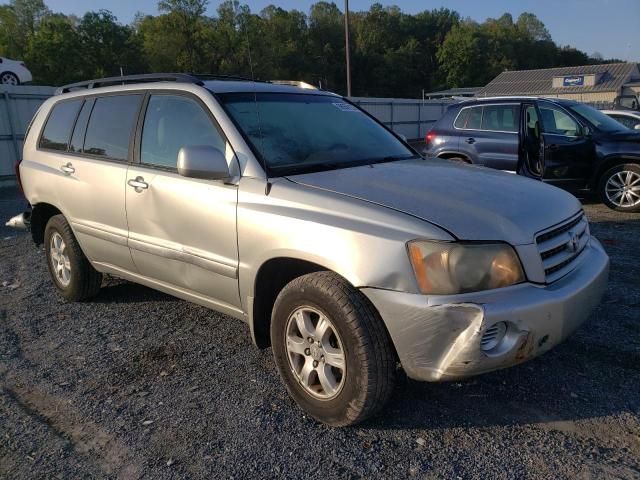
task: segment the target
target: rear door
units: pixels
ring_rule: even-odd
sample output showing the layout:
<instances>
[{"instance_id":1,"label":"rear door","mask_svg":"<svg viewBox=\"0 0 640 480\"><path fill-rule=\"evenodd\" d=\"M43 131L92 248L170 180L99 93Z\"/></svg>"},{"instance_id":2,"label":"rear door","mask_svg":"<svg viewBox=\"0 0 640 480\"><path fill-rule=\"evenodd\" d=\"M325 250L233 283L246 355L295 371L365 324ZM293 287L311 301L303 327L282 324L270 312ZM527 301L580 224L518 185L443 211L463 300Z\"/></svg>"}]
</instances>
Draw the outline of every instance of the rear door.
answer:
<instances>
[{"instance_id":1,"label":"rear door","mask_svg":"<svg viewBox=\"0 0 640 480\"><path fill-rule=\"evenodd\" d=\"M125 183L135 123L142 95L123 95L113 95L69 101L65 101L65 109L70 110L74 102L80 102L73 108L77 112L73 117L73 134L65 140L63 135L53 132L67 124L70 111L63 115L57 115L55 107L48 120L38 147L51 152L50 158L54 159L59 173L55 185L60 209L70 223L86 256L94 262L116 265L127 270L135 269L127 245L127 228L125 206ZM49 123L54 129L49 133Z\"/></svg>"},{"instance_id":2,"label":"rear door","mask_svg":"<svg viewBox=\"0 0 640 480\"><path fill-rule=\"evenodd\" d=\"M216 303L222 309L239 311L237 231L236 227L237 185L216 181L181 177L177 171L177 157L180 147L194 145L211 145L225 152L232 171L238 171L234 167L235 155L217 123L205 106L194 96L179 92L153 92L145 100L143 124L137 135L136 146L136 162L129 168L126 184L126 206L129 231L129 245L132 256L140 274L157 282L194 293Z\"/></svg>"},{"instance_id":3,"label":"rear door","mask_svg":"<svg viewBox=\"0 0 640 480\"><path fill-rule=\"evenodd\" d=\"M496 169L516 172L518 161L519 142L518 125L520 106L516 103L510 104L484 105L481 124L481 130L485 132L484 137L477 145L478 153L484 165Z\"/></svg>"},{"instance_id":4,"label":"rear door","mask_svg":"<svg viewBox=\"0 0 640 480\"><path fill-rule=\"evenodd\" d=\"M542 101L537 103L541 118L542 134L544 141L544 168L543 177L544 181L569 190L577 190L585 187L592 171L595 157L595 149L591 137L583 135L581 124L564 109L557 105Z\"/></svg>"}]
</instances>

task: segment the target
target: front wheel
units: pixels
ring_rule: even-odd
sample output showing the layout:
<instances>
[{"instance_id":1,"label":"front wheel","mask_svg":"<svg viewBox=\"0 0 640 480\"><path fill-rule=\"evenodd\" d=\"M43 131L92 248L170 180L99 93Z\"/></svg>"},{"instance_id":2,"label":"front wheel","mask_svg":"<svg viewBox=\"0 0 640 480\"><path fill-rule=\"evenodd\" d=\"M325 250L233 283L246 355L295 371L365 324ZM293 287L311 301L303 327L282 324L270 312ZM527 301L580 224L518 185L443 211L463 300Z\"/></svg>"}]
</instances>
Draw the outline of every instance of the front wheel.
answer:
<instances>
[{"instance_id":1,"label":"front wheel","mask_svg":"<svg viewBox=\"0 0 640 480\"><path fill-rule=\"evenodd\" d=\"M617 211L630 212L640 212L640 165L636 164L622 164L614 167L605 172L600 179L599 184L599 194L602 200L608 207Z\"/></svg>"},{"instance_id":2,"label":"front wheel","mask_svg":"<svg viewBox=\"0 0 640 480\"><path fill-rule=\"evenodd\" d=\"M275 362L287 390L302 409L317 420L332 426L346 426L360 422L379 411L385 404L393 390L396 362L390 341L382 320L367 298L340 276L331 272L318 272L296 278L281 291L276 300L272 314L271 337Z\"/></svg>"}]
</instances>

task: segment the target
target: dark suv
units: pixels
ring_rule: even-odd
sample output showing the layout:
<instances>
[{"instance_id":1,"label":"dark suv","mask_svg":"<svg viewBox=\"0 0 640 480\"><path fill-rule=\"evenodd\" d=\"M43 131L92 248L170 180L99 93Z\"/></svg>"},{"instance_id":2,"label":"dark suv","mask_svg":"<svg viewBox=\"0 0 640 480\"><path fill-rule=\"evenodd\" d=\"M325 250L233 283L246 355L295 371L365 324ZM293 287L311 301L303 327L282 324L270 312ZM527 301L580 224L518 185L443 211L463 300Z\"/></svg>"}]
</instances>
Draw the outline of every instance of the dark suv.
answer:
<instances>
[{"instance_id":1,"label":"dark suv","mask_svg":"<svg viewBox=\"0 0 640 480\"><path fill-rule=\"evenodd\" d=\"M501 97L469 100L452 105L427 134L425 152L427 156L456 160L508 171L535 178L584 196L596 192L605 204L616 211L640 212L640 132L629 130L601 112L585 104L569 100L526 97Z\"/></svg>"}]
</instances>

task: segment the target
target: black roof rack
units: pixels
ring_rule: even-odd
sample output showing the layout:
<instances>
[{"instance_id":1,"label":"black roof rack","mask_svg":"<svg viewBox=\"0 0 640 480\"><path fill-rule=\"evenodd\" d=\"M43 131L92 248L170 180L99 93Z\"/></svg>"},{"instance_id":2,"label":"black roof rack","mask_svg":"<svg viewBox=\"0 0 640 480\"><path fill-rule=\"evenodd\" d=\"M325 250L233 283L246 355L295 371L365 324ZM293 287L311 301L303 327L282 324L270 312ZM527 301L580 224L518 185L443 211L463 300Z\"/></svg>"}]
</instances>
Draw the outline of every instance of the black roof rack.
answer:
<instances>
[{"instance_id":1,"label":"black roof rack","mask_svg":"<svg viewBox=\"0 0 640 480\"><path fill-rule=\"evenodd\" d=\"M203 81L198 76L181 73L155 73L151 74L127 75L123 76L103 78L69 84L58 88L55 93L57 95L80 89L89 89L108 86L141 83L168 81L186 83L190 83L198 85L203 85Z\"/></svg>"}]
</instances>

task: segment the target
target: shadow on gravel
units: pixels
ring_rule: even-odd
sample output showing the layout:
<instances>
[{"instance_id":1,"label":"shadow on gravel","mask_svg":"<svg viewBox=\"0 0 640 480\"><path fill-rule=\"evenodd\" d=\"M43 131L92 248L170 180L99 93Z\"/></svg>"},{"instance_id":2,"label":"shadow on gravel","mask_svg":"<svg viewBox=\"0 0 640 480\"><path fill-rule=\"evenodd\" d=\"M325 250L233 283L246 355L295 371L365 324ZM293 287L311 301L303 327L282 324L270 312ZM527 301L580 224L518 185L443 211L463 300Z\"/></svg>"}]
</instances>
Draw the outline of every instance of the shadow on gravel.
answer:
<instances>
[{"instance_id":1,"label":"shadow on gravel","mask_svg":"<svg viewBox=\"0 0 640 480\"><path fill-rule=\"evenodd\" d=\"M404 378L399 381L387 408L378 416L359 426L368 430L381 430L446 429L455 428L538 425L554 428L561 424L566 428L571 428L572 422L619 415L626 413L636 414L639 406L637 401L630 400L628 394L617 394L625 380L621 377L601 377L595 380L585 373L569 377L563 357L586 360L583 370L610 368L609 361L616 356L616 352L604 351L604 358L598 358L603 352L599 349L593 350L580 344L579 352L565 352L556 358L538 359L529 364L475 378L465 382L431 384L415 382ZM636 354L626 359L622 368L635 371L626 377L637 376L640 365L640 357ZM612 362L619 368L621 363L619 359ZM591 365L591 358L601 365Z\"/></svg>"},{"instance_id":2,"label":"shadow on gravel","mask_svg":"<svg viewBox=\"0 0 640 480\"><path fill-rule=\"evenodd\" d=\"M115 282L110 279L108 284L102 286L98 295L87 301L87 303L106 304L116 303L120 304L124 303L129 304L148 302L178 302L183 301L177 298L139 284L130 282L117 280L117 284L111 284Z\"/></svg>"}]
</instances>

